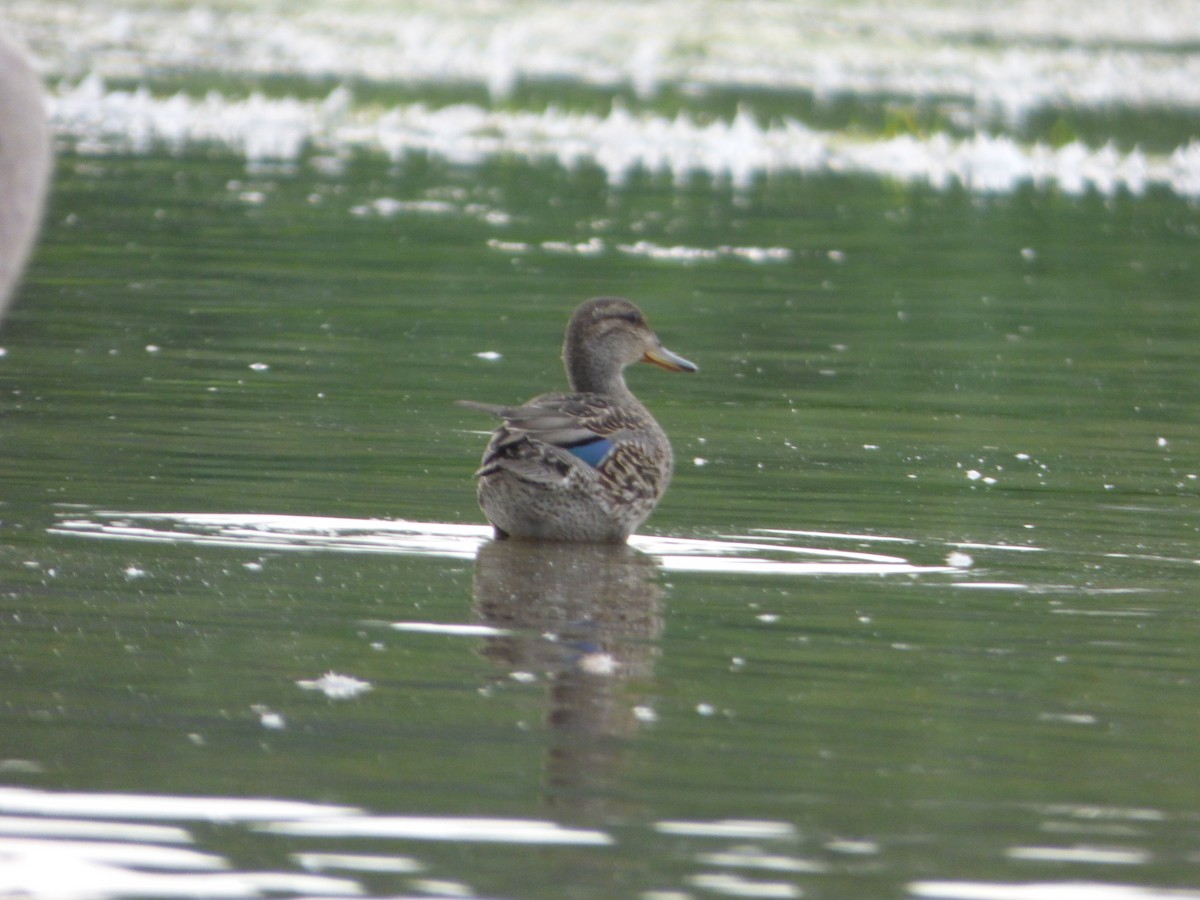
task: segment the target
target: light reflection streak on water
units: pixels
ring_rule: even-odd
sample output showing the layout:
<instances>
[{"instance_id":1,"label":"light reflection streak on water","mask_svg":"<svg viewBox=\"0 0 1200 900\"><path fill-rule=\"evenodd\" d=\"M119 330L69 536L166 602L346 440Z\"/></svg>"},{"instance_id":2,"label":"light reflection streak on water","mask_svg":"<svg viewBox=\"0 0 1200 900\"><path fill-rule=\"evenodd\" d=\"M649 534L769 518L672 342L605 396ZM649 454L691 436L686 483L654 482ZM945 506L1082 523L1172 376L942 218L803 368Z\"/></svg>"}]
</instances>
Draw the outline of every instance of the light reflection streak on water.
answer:
<instances>
[{"instance_id":1,"label":"light reflection streak on water","mask_svg":"<svg viewBox=\"0 0 1200 900\"><path fill-rule=\"evenodd\" d=\"M281 818L296 819L326 816L343 816L359 812L356 808L285 800L94 793L52 793L31 789L0 787L0 813L62 816L103 819L108 818L167 821L178 820L197 820L221 823L268 820Z\"/></svg>"},{"instance_id":2,"label":"light reflection streak on water","mask_svg":"<svg viewBox=\"0 0 1200 900\"><path fill-rule=\"evenodd\" d=\"M136 897L258 897L270 892L302 896L359 896L365 892L356 881L319 875L285 872L236 872L224 856L187 847L195 842L186 827L131 824L128 819L183 823L214 822L251 828L259 833L312 838L361 838L541 845L607 846L615 842L605 831L569 827L548 821L478 817L374 816L354 808L275 799L60 792L0 787L0 820L6 836L0 837L0 896L34 896L68 898ZM303 868L374 872L416 873L425 867L408 856L362 856L358 854L310 852L291 855Z\"/></svg>"},{"instance_id":3,"label":"light reflection streak on water","mask_svg":"<svg viewBox=\"0 0 1200 900\"><path fill-rule=\"evenodd\" d=\"M304 869L312 871L338 870L377 873L415 873L423 868L419 862L408 857L371 855L344 853L305 852L292 854L291 858Z\"/></svg>"},{"instance_id":4,"label":"light reflection streak on water","mask_svg":"<svg viewBox=\"0 0 1200 900\"><path fill-rule=\"evenodd\" d=\"M0 838L0 893L14 895L94 898L147 896L252 898L275 892L303 897L364 895L363 886L351 879L281 871L235 871L224 856L170 844L193 844L192 836L184 827L131 824L128 819L180 822L234 822L264 835L318 839L414 840L549 846L610 846L618 842L607 831L560 825L551 821L478 817L374 815L353 808L275 799L60 792L0 787L0 824L10 837ZM1084 881L1006 883L931 879L907 884L908 896L935 900L1200 900L1195 891ZM701 840L734 840L794 844L800 837L793 824L778 821L729 819L712 821L663 820L648 825L656 833ZM304 869L415 874L426 870L422 861L407 855L358 854L344 850L294 852L288 857ZM790 854L742 848L735 852L697 853L697 861L717 869L744 869L778 874L824 871L823 864ZM1149 855L1129 850L1120 858L1104 848L1015 848L1008 850L1009 857L1100 865L1145 863ZM751 880L738 875L704 873L687 878L695 887L739 886L738 896L802 896L791 883ZM1162 814L1152 810L1099 810L1083 807L1047 807L1041 811L1081 818L1159 820Z\"/></svg>"},{"instance_id":5,"label":"light reflection streak on water","mask_svg":"<svg viewBox=\"0 0 1200 900\"><path fill-rule=\"evenodd\" d=\"M52 896L61 898L160 897L257 897L269 892L305 896L361 896L365 891L356 881L307 873L331 870L366 873L414 874L426 871L425 863L409 855L310 850L288 854L306 873L276 871L235 871L225 856L190 848L195 840L185 826L190 823L220 822L270 836L306 839L423 841L541 846L609 847L618 842L608 831L541 820L463 816L378 815L347 807L262 798L179 796L45 791L36 789L0 787L0 819L10 837L0 838L0 895ZM661 821L648 826L657 833L695 839L796 843L799 837L793 824L778 821L728 819L712 821ZM818 864L785 854L743 850L736 853L701 854L697 859L715 868L744 868L783 873L822 871ZM769 883L779 892L769 896L799 896L794 886L721 876L717 880L740 879L748 890L766 890ZM130 824L129 819L178 823L171 825ZM699 884L710 876L698 875L692 881Z\"/></svg>"},{"instance_id":6,"label":"light reflection streak on water","mask_svg":"<svg viewBox=\"0 0 1200 900\"><path fill-rule=\"evenodd\" d=\"M1103 865L1139 865L1147 863L1150 859L1150 853L1140 849L1086 846L1057 847L1053 846L1021 846L1005 849L1005 855L1011 859L1044 862L1087 863Z\"/></svg>"},{"instance_id":7,"label":"light reflection streak on water","mask_svg":"<svg viewBox=\"0 0 1200 900\"><path fill-rule=\"evenodd\" d=\"M503 637L512 634L511 630L497 628L486 625L424 622L392 622L388 623L363 623L367 624L380 624L393 630L412 633L436 634L465 637Z\"/></svg>"},{"instance_id":8,"label":"light reflection streak on water","mask_svg":"<svg viewBox=\"0 0 1200 900\"><path fill-rule=\"evenodd\" d=\"M415 521L250 514L157 513L100 511L87 516L65 513L49 531L54 534L110 540L188 544L266 550L326 550L347 553L385 553L471 560L490 538L490 529L485 526ZM951 566L918 566L898 556L781 543L782 532L776 531L765 541L733 535L717 539L635 536L629 542L633 548L654 557L663 571L733 574L798 575L874 575L950 573L962 570ZM862 542L876 540L870 536L825 534L826 537ZM795 556L814 557L810 562L788 559ZM887 542L907 539L880 538Z\"/></svg>"},{"instance_id":9,"label":"light reflection streak on water","mask_svg":"<svg viewBox=\"0 0 1200 900\"><path fill-rule=\"evenodd\" d=\"M761 535L769 536L774 535L781 540L790 537L811 537L836 540L851 540L863 542L874 542L912 544L917 543L914 539L895 536L867 535L849 534L834 532L808 530L780 529L758 529Z\"/></svg>"},{"instance_id":10,"label":"light reflection streak on water","mask_svg":"<svg viewBox=\"0 0 1200 900\"><path fill-rule=\"evenodd\" d=\"M74 840L57 840L6 838L0 848L0 853L12 857L24 857L37 856L48 850L55 850L70 858L111 865L170 870L181 869L204 870L219 870L227 868L225 860L219 856L187 849L146 844Z\"/></svg>"},{"instance_id":11,"label":"light reflection streak on water","mask_svg":"<svg viewBox=\"0 0 1200 900\"><path fill-rule=\"evenodd\" d=\"M499 819L467 817L406 816L352 816L339 818L263 824L255 829L266 833L298 837L359 838L552 845L605 846L613 844L613 838L603 831L565 827L553 822L518 819Z\"/></svg>"},{"instance_id":12,"label":"light reflection streak on water","mask_svg":"<svg viewBox=\"0 0 1200 900\"><path fill-rule=\"evenodd\" d=\"M132 512L98 511L90 516L63 515L49 533L87 538L246 548L250 550L324 550L348 553L389 553L471 560L490 537L491 528L466 524L349 518L244 514L195 514L191 512ZM734 534L715 540L634 535L629 545L655 558L664 571L751 575L914 575L960 571L952 566L915 566L903 558L881 554L747 540ZM813 562L767 558L764 554L817 557ZM828 535L847 540L870 541L870 535Z\"/></svg>"},{"instance_id":13,"label":"light reflection streak on water","mask_svg":"<svg viewBox=\"0 0 1200 900\"><path fill-rule=\"evenodd\" d=\"M184 844L192 842L190 836L184 829L168 826L102 822L79 819L48 819L25 816L0 816L0 836L12 836L48 838L73 838L113 840L128 840L150 843Z\"/></svg>"},{"instance_id":14,"label":"light reflection streak on water","mask_svg":"<svg viewBox=\"0 0 1200 900\"><path fill-rule=\"evenodd\" d=\"M94 900L112 897L213 898L257 898L269 893L297 896L360 896L364 893L356 882L327 876L273 872L147 872L104 864L71 855L62 848L48 843L40 852L6 854L0 845L0 889L8 896L52 897L56 900Z\"/></svg>"},{"instance_id":15,"label":"light reflection streak on water","mask_svg":"<svg viewBox=\"0 0 1200 900\"><path fill-rule=\"evenodd\" d=\"M668 835L747 840L788 840L797 838L796 828L789 823L765 820L735 820L727 819L716 821L690 821L674 820L657 822L654 827L657 832Z\"/></svg>"},{"instance_id":16,"label":"light reflection streak on water","mask_svg":"<svg viewBox=\"0 0 1200 900\"><path fill-rule=\"evenodd\" d=\"M1188 890L1162 889L1133 885L1104 884L1092 882L1051 882L1005 883L959 881L922 881L909 884L908 891L911 896L925 900L1200 900L1200 893Z\"/></svg>"}]
</instances>

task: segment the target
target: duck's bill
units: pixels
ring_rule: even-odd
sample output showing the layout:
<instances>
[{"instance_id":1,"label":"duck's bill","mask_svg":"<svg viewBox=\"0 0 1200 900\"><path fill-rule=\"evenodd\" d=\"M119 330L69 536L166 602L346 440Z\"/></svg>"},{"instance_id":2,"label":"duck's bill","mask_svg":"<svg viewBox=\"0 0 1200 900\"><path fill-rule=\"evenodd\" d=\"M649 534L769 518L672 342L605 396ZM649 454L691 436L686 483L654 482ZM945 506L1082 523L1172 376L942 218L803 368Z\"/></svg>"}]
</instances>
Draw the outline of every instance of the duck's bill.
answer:
<instances>
[{"instance_id":1,"label":"duck's bill","mask_svg":"<svg viewBox=\"0 0 1200 900\"><path fill-rule=\"evenodd\" d=\"M698 366L684 358L675 354L660 345L656 348L645 353L642 357L642 361L656 365L670 371L683 372L698 372Z\"/></svg>"}]
</instances>

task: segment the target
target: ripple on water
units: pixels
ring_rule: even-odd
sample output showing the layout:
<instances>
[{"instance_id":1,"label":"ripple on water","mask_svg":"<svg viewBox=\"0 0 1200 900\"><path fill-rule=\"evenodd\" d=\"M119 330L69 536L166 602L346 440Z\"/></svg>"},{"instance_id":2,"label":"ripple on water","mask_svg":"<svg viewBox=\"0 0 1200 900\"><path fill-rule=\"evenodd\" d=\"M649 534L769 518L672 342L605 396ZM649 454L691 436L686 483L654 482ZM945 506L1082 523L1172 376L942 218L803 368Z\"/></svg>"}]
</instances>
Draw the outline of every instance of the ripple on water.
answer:
<instances>
[{"instance_id":1,"label":"ripple on water","mask_svg":"<svg viewBox=\"0 0 1200 900\"><path fill-rule=\"evenodd\" d=\"M911 896L925 900L1200 900L1200 893L1188 890L1164 889L1134 885L1106 884L1091 882L1054 882L1002 883L959 881L923 881L911 883L907 888Z\"/></svg>"},{"instance_id":2,"label":"ripple on water","mask_svg":"<svg viewBox=\"0 0 1200 900\"><path fill-rule=\"evenodd\" d=\"M168 513L97 511L91 514L63 513L51 528L50 533L105 540L204 545L261 550L321 550L346 553L377 553L472 559L490 538L491 529L485 526L403 520L363 519L252 514ZM635 535L629 546L653 558L663 571L733 574L814 576L819 575L911 575L960 573L963 565L919 565L897 555L787 543L787 537L805 535L774 530L764 540L749 536L732 535L709 539ZM821 537L865 543L876 539L871 536L821 533ZM885 543L905 540L883 537Z\"/></svg>"},{"instance_id":3,"label":"ripple on water","mask_svg":"<svg viewBox=\"0 0 1200 900\"><path fill-rule=\"evenodd\" d=\"M332 870L360 873L416 874L425 866L411 856L312 851L293 853L289 858L305 871L234 871L232 862L219 854L189 848L196 840L189 823L214 823L251 829L257 834L319 839L350 838L539 845L608 846L614 839L604 831L571 827L548 821L483 817L375 816L354 808L265 798L66 792L0 787L0 893L8 895L98 898L135 896L252 898L275 893L301 897L361 896L365 890L356 880L311 873ZM142 825L143 820L173 823L169 825Z\"/></svg>"}]
</instances>

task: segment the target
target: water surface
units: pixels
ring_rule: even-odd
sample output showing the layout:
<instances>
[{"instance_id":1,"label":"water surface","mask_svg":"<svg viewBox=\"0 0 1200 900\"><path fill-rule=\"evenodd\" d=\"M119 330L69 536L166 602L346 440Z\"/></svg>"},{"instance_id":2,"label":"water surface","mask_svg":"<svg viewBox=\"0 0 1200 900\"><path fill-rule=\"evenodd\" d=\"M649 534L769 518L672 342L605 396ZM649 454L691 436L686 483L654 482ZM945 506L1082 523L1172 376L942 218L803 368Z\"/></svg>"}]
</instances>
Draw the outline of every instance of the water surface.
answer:
<instances>
[{"instance_id":1,"label":"water surface","mask_svg":"<svg viewBox=\"0 0 1200 900\"><path fill-rule=\"evenodd\" d=\"M636 166L617 181L601 162L503 152L467 163L430 152L303 148L293 160L256 160L218 141L103 148L65 139L43 242L0 336L5 467L0 515L0 886L38 896L918 897L1140 900L1200 896L1200 723L1195 715L1198 437L1197 209L1179 185L1075 191L1031 181L997 193L915 179L764 169L745 179ZM667 344L702 366L688 378L638 366L629 381L672 435L678 474L662 505L627 549L492 544L470 483L488 426L453 400L513 401L561 385L561 329L576 302L601 292L628 295L642 306Z\"/></svg>"}]
</instances>

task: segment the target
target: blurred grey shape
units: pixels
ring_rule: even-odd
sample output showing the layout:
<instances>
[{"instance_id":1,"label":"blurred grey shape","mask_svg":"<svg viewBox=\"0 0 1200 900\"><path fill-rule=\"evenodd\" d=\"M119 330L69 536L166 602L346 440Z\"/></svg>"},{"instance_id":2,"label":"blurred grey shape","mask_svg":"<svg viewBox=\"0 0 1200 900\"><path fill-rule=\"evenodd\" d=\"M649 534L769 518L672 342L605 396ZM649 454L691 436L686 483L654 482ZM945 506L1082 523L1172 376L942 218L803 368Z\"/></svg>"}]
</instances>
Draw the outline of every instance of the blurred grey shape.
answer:
<instances>
[{"instance_id":1,"label":"blurred grey shape","mask_svg":"<svg viewBox=\"0 0 1200 900\"><path fill-rule=\"evenodd\" d=\"M37 236L50 172L51 152L40 80L23 52L4 34L0 32L0 317L7 306Z\"/></svg>"}]
</instances>

